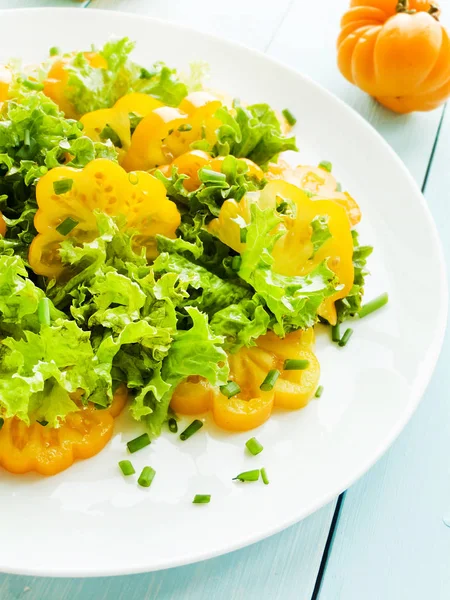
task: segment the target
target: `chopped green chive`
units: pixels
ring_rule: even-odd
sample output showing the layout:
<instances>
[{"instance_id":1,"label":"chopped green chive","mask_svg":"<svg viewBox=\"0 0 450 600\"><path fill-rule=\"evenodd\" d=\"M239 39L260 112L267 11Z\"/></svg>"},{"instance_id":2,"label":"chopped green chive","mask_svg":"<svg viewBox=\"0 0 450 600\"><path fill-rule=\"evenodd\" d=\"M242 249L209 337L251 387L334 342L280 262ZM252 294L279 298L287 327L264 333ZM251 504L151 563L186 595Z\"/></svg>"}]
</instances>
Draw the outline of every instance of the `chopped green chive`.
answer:
<instances>
[{"instance_id":1,"label":"chopped green chive","mask_svg":"<svg viewBox=\"0 0 450 600\"><path fill-rule=\"evenodd\" d=\"M194 505L195 504L206 504L210 502L211 496L212 495L200 494L196 494L193 500Z\"/></svg>"},{"instance_id":2,"label":"chopped green chive","mask_svg":"<svg viewBox=\"0 0 450 600\"><path fill-rule=\"evenodd\" d=\"M226 175L223 173L214 171L210 169L203 168L198 171L199 178L201 182L206 183L219 183L223 184L226 183Z\"/></svg>"},{"instance_id":3,"label":"chopped green chive","mask_svg":"<svg viewBox=\"0 0 450 600\"><path fill-rule=\"evenodd\" d=\"M304 370L308 368L309 366L309 362L308 360L296 359L286 359L284 363L284 370Z\"/></svg>"},{"instance_id":4,"label":"chopped green chive","mask_svg":"<svg viewBox=\"0 0 450 600\"><path fill-rule=\"evenodd\" d=\"M348 342L353 333L353 329L352 328L348 328L343 335L340 341L339 342L339 346L342 347L346 346L346 345Z\"/></svg>"},{"instance_id":5,"label":"chopped green chive","mask_svg":"<svg viewBox=\"0 0 450 600\"><path fill-rule=\"evenodd\" d=\"M246 442L246 446L250 453L255 456L261 452L263 451L263 447L258 440L254 437L252 438L251 438Z\"/></svg>"},{"instance_id":6,"label":"chopped green chive","mask_svg":"<svg viewBox=\"0 0 450 600\"><path fill-rule=\"evenodd\" d=\"M65 178L67 179L61 179L53 182L53 187L55 194L60 195L65 193L71 190L73 185L73 179Z\"/></svg>"},{"instance_id":7,"label":"chopped green chive","mask_svg":"<svg viewBox=\"0 0 450 600\"><path fill-rule=\"evenodd\" d=\"M35 91L39 91L43 90L44 86L43 84L35 81L32 81L28 79L24 79L21 83L27 88Z\"/></svg>"},{"instance_id":8,"label":"chopped green chive","mask_svg":"<svg viewBox=\"0 0 450 600\"><path fill-rule=\"evenodd\" d=\"M241 256L234 256L232 260L231 266L234 271L238 272L241 266L242 261Z\"/></svg>"},{"instance_id":9,"label":"chopped green chive","mask_svg":"<svg viewBox=\"0 0 450 600\"><path fill-rule=\"evenodd\" d=\"M341 338L340 329L340 323L335 324L337 325L332 326L331 331L332 341L335 342L339 342Z\"/></svg>"},{"instance_id":10,"label":"chopped green chive","mask_svg":"<svg viewBox=\"0 0 450 600\"><path fill-rule=\"evenodd\" d=\"M238 394L241 390L240 386L233 381L228 381L226 385L221 386L220 389L221 393L227 397L228 398L230 398Z\"/></svg>"},{"instance_id":11,"label":"chopped green chive","mask_svg":"<svg viewBox=\"0 0 450 600\"><path fill-rule=\"evenodd\" d=\"M271 391L275 385L276 382L280 374L280 370L272 369L274 370L270 370L260 387L261 391Z\"/></svg>"},{"instance_id":12,"label":"chopped green chive","mask_svg":"<svg viewBox=\"0 0 450 600\"><path fill-rule=\"evenodd\" d=\"M332 163L328 161L321 161L318 166L323 169L331 173L332 169Z\"/></svg>"},{"instance_id":13,"label":"chopped green chive","mask_svg":"<svg viewBox=\"0 0 450 600\"><path fill-rule=\"evenodd\" d=\"M59 48L55 46L49 49L49 56L53 57L58 55L62 53L61 52Z\"/></svg>"},{"instance_id":14,"label":"chopped green chive","mask_svg":"<svg viewBox=\"0 0 450 600\"><path fill-rule=\"evenodd\" d=\"M154 478L156 473L154 469L153 468L149 466L145 466L140 475L138 479L138 484L142 487L150 487L151 484Z\"/></svg>"},{"instance_id":15,"label":"chopped green chive","mask_svg":"<svg viewBox=\"0 0 450 600\"><path fill-rule=\"evenodd\" d=\"M67 217L63 222L58 225L56 229L61 235L66 236L79 224L79 222L71 217Z\"/></svg>"},{"instance_id":16,"label":"chopped green chive","mask_svg":"<svg viewBox=\"0 0 450 600\"><path fill-rule=\"evenodd\" d=\"M388 293L384 293L362 306L358 314L360 318L362 318L372 313L386 305L388 302Z\"/></svg>"},{"instance_id":17,"label":"chopped green chive","mask_svg":"<svg viewBox=\"0 0 450 600\"><path fill-rule=\"evenodd\" d=\"M291 113L289 109L283 109L282 112L283 115L286 120L290 126L294 126L296 124L297 120L293 114Z\"/></svg>"},{"instance_id":18,"label":"chopped green chive","mask_svg":"<svg viewBox=\"0 0 450 600\"><path fill-rule=\"evenodd\" d=\"M4 424L4 418L0 417L0 430L1 430Z\"/></svg>"},{"instance_id":19,"label":"chopped green chive","mask_svg":"<svg viewBox=\"0 0 450 600\"><path fill-rule=\"evenodd\" d=\"M37 420L37 421L40 425L44 427L48 425L48 421L44 420Z\"/></svg>"},{"instance_id":20,"label":"chopped green chive","mask_svg":"<svg viewBox=\"0 0 450 600\"><path fill-rule=\"evenodd\" d=\"M103 129L100 134L100 138L105 141L109 139L113 144L115 146L119 148L122 148L122 144L121 140L119 136L113 128L108 124L103 128Z\"/></svg>"},{"instance_id":21,"label":"chopped green chive","mask_svg":"<svg viewBox=\"0 0 450 600\"><path fill-rule=\"evenodd\" d=\"M129 476L135 474L135 470L132 464L129 460L123 460L118 462L118 464L124 476Z\"/></svg>"},{"instance_id":22,"label":"chopped green chive","mask_svg":"<svg viewBox=\"0 0 450 600\"><path fill-rule=\"evenodd\" d=\"M147 446L151 443L148 433L144 433L136 438L128 442L127 441L127 446L130 453L133 453L138 451Z\"/></svg>"},{"instance_id":23,"label":"chopped green chive","mask_svg":"<svg viewBox=\"0 0 450 600\"><path fill-rule=\"evenodd\" d=\"M324 389L322 385L319 385L315 393L315 397L318 398L320 398L322 395Z\"/></svg>"},{"instance_id":24,"label":"chopped green chive","mask_svg":"<svg viewBox=\"0 0 450 600\"><path fill-rule=\"evenodd\" d=\"M342 190L342 186L340 182L337 182L336 186L336 190L337 192L341 192Z\"/></svg>"},{"instance_id":25,"label":"chopped green chive","mask_svg":"<svg viewBox=\"0 0 450 600\"><path fill-rule=\"evenodd\" d=\"M38 319L40 324L44 326L50 326L51 322L50 311L50 302L49 298L45 297L39 301L38 308Z\"/></svg>"},{"instance_id":26,"label":"chopped green chive","mask_svg":"<svg viewBox=\"0 0 450 600\"><path fill-rule=\"evenodd\" d=\"M179 436L182 441L186 440L196 433L197 431L203 427L203 422L197 419L195 419Z\"/></svg>"},{"instance_id":27,"label":"chopped green chive","mask_svg":"<svg viewBox=\"0 0 450 600\"><path fill-rule=\"evenodd\" d=\"M192 125L190 124L183 124L179 126L178 129L179 132L188 132L192 130Z\"/></svg>"},{"instance_id":28,"label":"chopped green chive","mask_svg":"<svg viewBox=\"0 0 450 600\"><path fill-rule=\"evenodd\" d=\"M168 426L169 430L173 433L177 433L178 431L178 425L176 419L172 417L173 418L169 418L168 422Z\"/></svg>"},{"instance_id":29,"label":"chopped green chive","mask_svg":"<svg viewBox=\"0 0 450 600\"><path fill-rule=\"evenodd\" d=\"M24 145L28 147L30 146L31 141L30 137L30 133L29 129L26 129L24 133Z\"/></svg>"},{"instance_id":30,"label":"chopped green chive","mask_svg":"<svg viewBox=\"0 0 450 600\"><path fill-rule=\"evenodd\" d=\"M244 227L240 229L240 242L242 243L246 243L248 230L247 227Z\"/></svg>"},{"instance_id":31,"label":"chopped green chive","mask_svg":"<svg viewBox=\"0 0 450 600\"><path fill-rule=\"evenodd\" d=\"M261 477L263 481L264 484L267 485L269 484L269 480L267 476L267 473L265 468L262 468L261 471Z\"/></svg>"},{"instance_id":32,"label":"chopped green chive","mask_svg":"<svg viewBox=\"0 0 450 600\"><path fill-rule=\"evenodd\" d=\"M257 481L259 478L260 474L260 470L258 469L256 470L252 470L245 472L241 473L232 480L238 480L244 482Z\"/></svg>"}]
</instances>

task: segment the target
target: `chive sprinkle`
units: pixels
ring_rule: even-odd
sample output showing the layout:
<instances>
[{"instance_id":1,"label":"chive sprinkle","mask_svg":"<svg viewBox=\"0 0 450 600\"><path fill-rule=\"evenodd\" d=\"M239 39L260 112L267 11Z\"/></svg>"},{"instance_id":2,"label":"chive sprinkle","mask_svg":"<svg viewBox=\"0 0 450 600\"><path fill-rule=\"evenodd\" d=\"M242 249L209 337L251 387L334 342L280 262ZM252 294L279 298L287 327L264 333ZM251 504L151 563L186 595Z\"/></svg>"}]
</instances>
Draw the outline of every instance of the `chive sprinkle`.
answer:
<instances>
[{"instance_id":1,"label":"chive sprinkle","mask_svg":"<svg viewBox=\"0 0 450 600\"><path fill-rule=\"evenodd\" d=\"M219 183L223 184L226 183L226 175L223 173L214 171L210 169L203 168L198 171L199 178L201 182L206 183Z\"/></svg>"},{"instance_id":2,"label":"chive sprinkle","mask_svg":"<svg viewBox=\"0 0 450 600\"><path fill-rule=\"evenodd\" d=\"M256 481L259 479L260 473L260 469L255 469L257 470L252 470L241 473L232 480L238 480L244 482Z\"/></svg>"},{"instance_id":3,"label":"chive sprinkle","mask_svg":"<svg viewBox=\"0 0 450 600\"><path fill-rule=\"evenodd\" d=\"M384 293L362 306L358 313L360 318L362 318L378 310L384 306L388 303L388 293Z\"/></svg>"},{"instance_id":4,"label":"chive sprinkle","mask_svg":"<svg viewBox=\"0 0 450 600\"><path fill-rule=\"evenodd\" d=\"M196 433L197 431L203 427L203 422L197 419L195 419L179 436L182 441L186 440Z\"/></svg>"},{"instance_id":5,"label":"chive sprinkle","mask_svg":"<svg viewBox=\"0 0 450 600\"><path fill-rule=\"evenodd\" d=\"M322 385L319 385L315 393L315 397L318 398L320 398L322 395L324 389Z\"/></svg>"},{"instance_id":6,"label":"chive sprinkle","mask_svg":"<svg viewBox=\"0 0 450 600\"><path fill-rule=\"evenodd\" d=\"M0 417L0 430L1 430L4 424L4 418Z\"/></svg>"},{"instance_id":7,"label":"chive sprinkle","mask_svg":"<svg viewBox=\"0 0 450 600\"><path fill-rule=\"evenodd\" d=\"M263 481L264 484L267 485L269 484L269 481L266 470L267 469L263 468L261 470L261 477Z\"/></svg>"},{"instance_id":8,"label":"chive sprinkle","mask_svg":"<svg viewBox=\"0 0 450 600\"><path fill-rule=\"evenodd\" d=\"M190 124L183 124L179 126L178 129L179 132L188 132L192 130L192 125Z\"/></svg>"},{"instance_id":9,"label":"chive sprinkle","mask_svg":"<svg viewBox=\"0 0 450 600\"><path fill-rule=\"evenodd\" d=\"M308 360L296 359L286 359L284 363L284 370L304 370L308 368L310 364Z\"/></svg>"},{"instance_id":10,"label":"chive sprinkle","mask_svg":"<svg viewBox=\"0 0 450 600\"><path fill-rule=\"evenodd\" d=\"M150 487L151 484L154 478L156 473L154 469L153 468L149 466L145 466L140 475L138 479L138 484L142 487Z\"/></svg>"},{"instance_id":11,"label":"chive sprinkle","mask_svg":"<svg viewBox=\"0 0 450 600\"><path fill-rule=\"evenodd\" d=\"M24 133L24 145L29 147L31 142L30 136L30 132L29 129L26 129Z\"/></svg>"},{"instance_id":12,"label":"chive sprinkle","mask_svg":"<svg viewBox=\"0 0 450 600\"><path fill-rule=\"evenodd\" d=\"M205 494L196 494L194 498L192 503L195 504L205 504L210 503L211 495Z\"/></svg>"},{"instance_id":13,"label":"chive sprinkle","mask_svg":"<svg viewBox=\"0 0 450 600\"><path fill-rule=\"evenodd\" d=\"M25 79L21 81L22 84L29 89L36 91L40 91L44 89L44 85L41 83L27 79Z\"/></svg>"},{"instance_id":14,"label":"chive sprinkle","mask_svg":"<svg viewBox=\"0 0 450 600\"><path fill-rule=\"evenodd\" d=\"M324 170L325 170L331 173L332 169L332 163L324 160L325 161L321 161L318 166Z\"/></svg>"},{"instance_id":15,"label":"chive sprinkle","mask_svg":"<svg viewBox=\"0 0 450 600\"><path fill-rule=\"evenodd\" d=\"M231 266L233 270L237 272L240 270L241 264L242 261L241 256L234 256L232 260Z\"/></svg>"},{"instance_id":16,"label":"chive sprinkle","mask_svg":"<svg viewBox=\"0 0 450 600\"><path fill-rule=\"evenodd\" d=\"M132 464L129 460L123 460L118 462L118 464L124 476L129 476L135 474L135 470Z\"/></svg>"},{"instance_id":17,"label":"chive sprinkle","mask_svg":"<svg viewBox=\"0 0 450 600\"><path fill-rule=\"evenodd\" d=\"M145 447L151 443L148 433L144 433L136 438L128 442L127 441L127 446L130 453L133 453L138 451Z\"/></svg>"},{"instance_id":18,"label":"chive sprinkle","mask_svg":"<svg viewBox=\"0 0 450 600\"><path fill-rule=\"evenodd\" d=\"M290 126L294 126L296 124L297 120L294 115L293 115L289 109L283 109L282 112L282 114Z\"/></svg>"},{"instance_id":19,"label":"chive sprinkle","mask_svg":"<svg viewBox=\"0 0 450 600\"><path fill-rule=\"evenodd\" d=\"M270 370L260 387L261 391L271 391L275 385L276 382L280 374L280 370L272 369L274 370Z\"/></svg>"},{"instance_id":20,"label":"chive sprinkle","mask_svg":"<svg viewBox=\"0 0 450 600\"><path fill-rule=\"evenodd\" d=\"M341 192L342 190L342 186L340 182L337 182L336 186L336 190L337 192Z\"/></svg>"},{"instance_id":21,"label":"chive sprinkle","mask_svg":"<svg viewBox=\"0 0 450 600\"><path fill-rule=\"evenodd\" d=\"M68 217L56 227L56 229L61 235L66 236L80 223L76 220L71 217Z\"/></svg>"},{"instance_id":22,"label":"chive sprinkle","mask_svg":"<svg viewBox=\"0 0 450 600\"><path fill-rule=\"evenodd\" d=\"M353 329L352 328L348 328L345 332L340 341L339 342L339 346L342 347L346 346L346 345L348 342L353 333Z\"/></svg>"},{"instance_id":23,"label":"chive sprinkle","mask_svg":"<svg viewBox=\"0 0 450 600\"><path fill-rule=\"evenodd\" d=\"M252 438L251 438L246 442L246 446L250 453L255 456L261 452L263 451L263 447L258 440L254 437Z\"/></svg>"},{"instance_id":24,"label":"chive sprinkle","mask_svg":"<svg viewBox=\"0 0 450 600\"><path fill-rule=\"evenodd\" d=\"M339 342L341 338L340 329L340 323L335 324L337 325L332 326L331 331L332 341L335 342Z\"/></svg>"},{"instance_id":25,"label":"chive sprinkle","mask_svg":"<svg viewBox=\"0 0 450 600\"><path fill-rule=\"evenodd\" d=\"M228 381L225 385L221 386L220 389L221 393L227 397L228 398L230 398L240 393L241 389L239 385L233 381Z\"/></svg>"},{"instance_id":26,"label":"chive sprinkle","mask_svg":"<svg viewBox=\"0 0 450 600\"><path fill-rule=\"evenodd\" d=\"M59 55L61 52L59 48L55 46L49 49L49 56L53 57Z\"/></svg>"},{"instance_id":27,"label":"chive sprinkle","mask_svg":"<svg viewBox=\"0 0 450 600\"><path fill-rule=\"evenodd\" d=\"M46 420L37 420L37 421L41 426L46 427L48 425L48 421Z\"/></svg>"},{"instance_id":28,"label":"chive sprinkle","mask_svg":"<svg viewBox=\"0 0 450 600\"><path fill-rule=\"evenodd\" d=\"M247 227L244 227L240 229L240 242L242 243L246 243L247 239L247 235L248 231Z\"/></svg>"},{"instance_id":29,"label":"chive sprinkle","mask_svg":"<svg viewBox=\"0 0 450 600\"><path fill-rule=\"evenodd\" d=\"M55 194L60 195L65 193L71 190L73 185L73 179L65 178L66 179L61 179L53 182L53 187Z\"/></svg>"},{"instance_id":30,"label":"chive sprinkle","mask_svg":"<svg viewBox=\"0 0 450 600\"><path fill-rule=\"evenodd\" d=\"M172 417L168 421L168 426L169 430L173 433L177 433L178 431L178 425L176 419Z\"/></svg>"},{"instance_id":31,"label":"chive sprinkle","mask_svg":"<svg viewBox=\"0 0 450 600\"><path fill-rule=\"evenodd\" d=\"M50 326L51 322L50 311L50 302L49 298L45 297L39 301L38 308L38 317L39 323L43 326Z\"/></svg>"}]
</instances>

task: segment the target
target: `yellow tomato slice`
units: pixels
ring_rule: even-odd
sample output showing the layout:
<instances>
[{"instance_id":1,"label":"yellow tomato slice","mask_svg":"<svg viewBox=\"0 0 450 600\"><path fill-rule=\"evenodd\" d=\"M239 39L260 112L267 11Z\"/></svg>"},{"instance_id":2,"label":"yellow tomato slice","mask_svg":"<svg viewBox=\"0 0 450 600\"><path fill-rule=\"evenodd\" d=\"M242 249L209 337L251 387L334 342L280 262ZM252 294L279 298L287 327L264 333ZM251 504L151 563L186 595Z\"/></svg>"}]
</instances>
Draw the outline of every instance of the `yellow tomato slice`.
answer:
<instances>
[{"instance_id":1,"label":"yellow tomato slice","mask_svg":"<svg viewBox=\"0 0 450 600\"><path fill-rule=\"evenodd\" d=\"M12 473L21 474L34 471L47 476L54 475L70 467L76 459L85 459L93 456L102 450L111 438L113 431L114 418L121 412L127 400L127 391L125 386L120 386L116 392L112 404L108 409L98 410L90 405L68 415L64 423L58 428L45 427L36 422L29 426L16 418L6 419L0 432L0 466Z\"/></svg>"},{"instance_id":2,"label":"yellow tomato slice","mask_svg":"<svg viewBox=\"0 0 450 600\"><path fill-rule=\"evenodd\" d=\"M213 397L213 388L206 379L196 376L191 376L178 385L173 394L170 405L173 410L177 413L185 415L193 415L206 412L211 408Z\"/></svg>"},{"instance_id":3,"label":"yellow tomato slice","mask_svg":"<svg viewBox=\"0 0 450 600\"><path fill-rule=\"evenodd\" d=\"M141 117L145 117L154 109L162 107L163 105L160 101L146 94L136 92L132 92L121 97L114 105L114 110L128 114L133 113Z\"/></svg>"},{"instance_id":4,"label":"yellow tomato slice","mask_svg":"<svg viewBox=\"0 0 450 600\"><path fill-rule=\"evenodd\" d=\"M129 150L123 161L123 166L127 171L140 170L148 170L171 162L174 157L166 143L170 133L177 131L180 126L186 124L189 116L175 108L163 106L152 111L145 117L140 122L133 133Z\"/></svg>"},{"instance_id":5,"label":"yellow tomato slice","mask_svg":"<svg viewBox=\"0 0 450 600\"><path fill-rule=\"evenodd\" d=\"M8 98L9 92L9 88L12 81L12 74L10 69L6 66L0 64L0 103L6 101Z\"/></svg>"},{"instance_id":6,"label":"yellow tomato slice","mask_svg":"<svg viewBox=\"0 0 450 600\"><path fill-rule=\"evenodd\" d=\"M248 399L242 399L238 397L227 398L219 392L215 393L213 403L213 414L214 420L218 426L226 430L233 431L247 431L258 427L268 420L272 412L274 396L274 392L259 392L258 396Z\"/></svg>"},{"instance_id":7,"label":"yellow tomato slice","mask_svg":"<svg viewBox=\"0 0 450 600\"><path fill-rule=\"evenodd\" d=\"M142 172L130 172L129 177L132 183L129 193L124 197L125 207L125 213L127 217L127 227L138 232L132 240L137 247L145 247L147 258L152 259L157 256L156 241L156 235L159 234L174 239L176 230L180 224L181 218L175 203L167 199L164 184L150 173Z\"/></svg>"},{"instance_id":8,"label":"yellow tomato slice","mask_svg":"<svg viewBox=\"0 0 450 600\"><path fill-rule=\"evenodd\" d=\"M211 159L210 155L205 152L198 150L193 150L182 154L174 160L171 164L165 165L159 169L165 176L170 177L172 171L172 167L176 167L179 173L189 176L184 181L184 186L187 191L192 191L198 188L201 183L198 175L198 171L209 164Z\"/></svg>"},{"instance_id":9,"label":"yellow tomato slice","mask_svg":"<svg viewBox=\"0 0 450 600\"><path fill-rule=\"evenodd\" d=\"M325 300L319 312L321 316L328 320L331 324L335 324L337 317L334 303L339 299L347 296L352 287L354 278L353 255L353 243L348 216L344 208L333 201L325 200L310 200L298 187L280 180L269 183L260 194L266 197L266 201L271 201L277 204L281 201L294 201L298 212L295 218L285 217L283 221L288 233L277 241L273 250L274 264L273 268L276 272L286 275L305 275L313 270L317 266L326 259L329 268L335 272L342 288ZM311 223L315 217L325 217L328 221L328 226L331 236L317 251L314 255L311 239L312 230Z\"/></svg>"},{"instance_id":10,"label":"yellow tomato slice","mask_svg":"<svg viewBox=\"0 0 450 600\"><path fill-rule=\"evenodd\" d=\"M106 127L110 127L120 140L119 148L124 152L128 150L131 141L130 130L130 122L128 113L119 111L113 108L102 109L87 113L81 117L80 122L84 125L83 133L95 142L104 142L107 137L101 135Z\"/></svg>"},{"instance_id":11,"label":"yellow tomato slice","mask_svg":"<svg viewBox=\"0 0 450 600\"><path fill-rule=\"evenodd\" d=\"M188 115L188 130L180 130L176 127L165 142L169 153L176 157L190 150L191 143L199 140L204 139L212 145L216 142L216 130L222 124L219 120L214 118L214 114L222 104L220 100L208 92L199 91L191 93L183 99L179 106L179 110Z\"/></svg>"}]
</instances>

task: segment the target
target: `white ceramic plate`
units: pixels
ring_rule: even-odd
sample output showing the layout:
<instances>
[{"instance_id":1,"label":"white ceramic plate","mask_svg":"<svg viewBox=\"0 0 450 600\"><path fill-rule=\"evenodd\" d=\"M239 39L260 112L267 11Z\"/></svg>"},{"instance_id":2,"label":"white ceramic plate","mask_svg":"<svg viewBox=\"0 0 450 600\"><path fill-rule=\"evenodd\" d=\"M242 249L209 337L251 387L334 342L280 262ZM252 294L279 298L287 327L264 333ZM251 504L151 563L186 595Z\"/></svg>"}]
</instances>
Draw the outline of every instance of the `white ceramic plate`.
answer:
<instances>
[{"instance_id":1,"label":"white ceramic plate","mask_svg":"<svg viewBox=\"0 0 450 600\"><path fill-rule=\"evenodd\" d=\"M151 489L139 489L134 478L123 479L118 470L117 461L126 457L125 442L134 436L137 428L124 416L118 420L114 439L100 455L50 479L31 475L22 477L0 473L0 513L2 517L0 571L53 576L101 576L155 570L209 558L260 540L307 516L344 490L379 458L409 420L430 378L439 352L446 322L447 294L442 252L433 221L422 196L405 167L379 135L353 111L312 81L256 52L181 27L137 16L90 10L40 9L1 12L2 34L0 61L13 55L34 61L45 56L49 46L57 45L66 50L88 48L92 42L101 43L112 34L137 40L136 59L146 65L160 59L184 69L191 60L205 59L212 65L212 85L248 101L267 101L280 110L288 106L298 118L296 129L302 162L316 164L321 158L333 161L333 171L357 199L363 209L362 240L375 246L367 297L389 290L390 302L386 309L354 325L355 333L347 348L338 350L323 334L317 342L325 394L302 411L276 414L255 433L266 449L259 457L248 457L243 449L249 434L227 435L210 425L186 443L168 433L132 458L137 471L148 463L158 471ZM264 466L270 474L270 485L236 483L230 479L241 471ZM191 505L195 493L212 493L210 506Z\"/></svg>"}]
</instances>

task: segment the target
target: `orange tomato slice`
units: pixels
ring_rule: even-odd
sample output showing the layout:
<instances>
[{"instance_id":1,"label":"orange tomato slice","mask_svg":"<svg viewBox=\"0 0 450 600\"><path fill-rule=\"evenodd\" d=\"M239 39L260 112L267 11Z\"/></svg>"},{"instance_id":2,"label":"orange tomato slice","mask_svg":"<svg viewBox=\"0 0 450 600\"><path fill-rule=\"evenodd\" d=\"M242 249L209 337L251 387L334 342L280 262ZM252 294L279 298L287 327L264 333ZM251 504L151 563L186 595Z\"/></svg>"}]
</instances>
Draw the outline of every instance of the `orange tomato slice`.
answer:
<instances>
[{"instance_id":1,"label":"orange tomato slice","mask_svg":"<svg viewBox=\"0 0 450 600\"><path fill-rule=\"evenodd\" d=\"M58 428L47 428L36 422L29 426L16 418L6 419L0 433L0 466L12 473L21 474L34 471L47 476L54 475L70 467L76 459L84 459L92 457L103 449L111 438L113 431L114 419L122 410L127 400L127 389L122 384L116 392L111 406L107 409L99 410L90 405L68 415L64 423Z\"/></svg>"}]
</instances>

